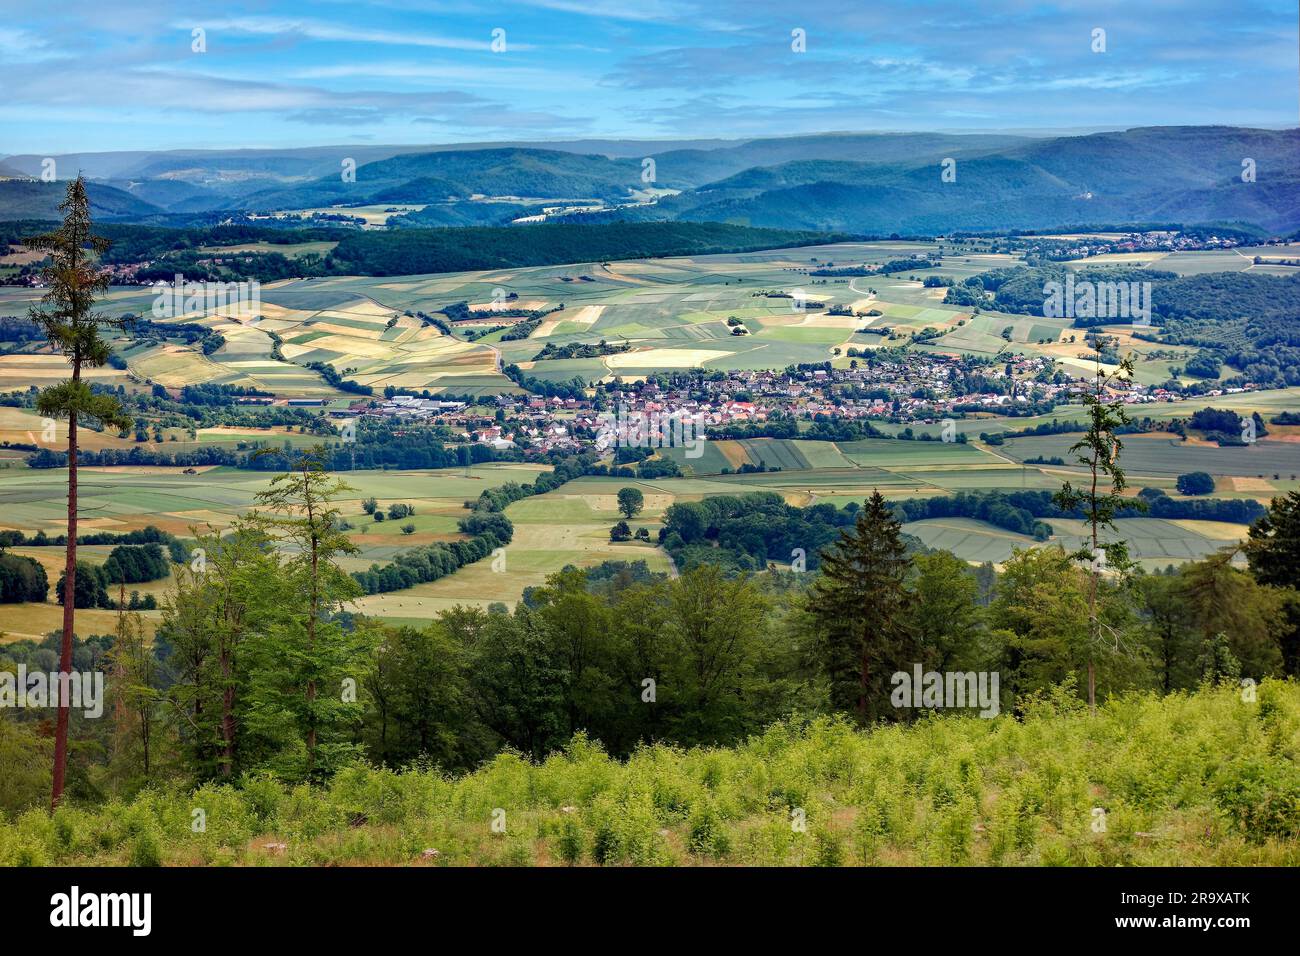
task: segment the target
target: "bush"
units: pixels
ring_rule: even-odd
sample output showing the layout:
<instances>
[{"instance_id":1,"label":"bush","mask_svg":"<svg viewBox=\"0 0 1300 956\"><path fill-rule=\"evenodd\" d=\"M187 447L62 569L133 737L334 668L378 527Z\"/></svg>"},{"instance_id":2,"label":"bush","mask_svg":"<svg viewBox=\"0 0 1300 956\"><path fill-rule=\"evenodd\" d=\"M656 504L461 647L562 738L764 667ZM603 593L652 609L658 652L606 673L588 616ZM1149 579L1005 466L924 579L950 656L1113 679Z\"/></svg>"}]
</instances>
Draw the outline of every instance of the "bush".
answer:
<instances>
[{"instance_id":1,"label":"bush","mask_svg":"<svg viewBox=\"0 0 1300 956\"><path fill-rule=\"evenodd\" d=\"M1259 844L1269 837L1292 840L1300 838L1300 771L1294 763L1281 759L1253 755L1239 758L1225 765L1215 776L1213 787L1215 800L1245 837Z\"/></svg>"},{"instance_id":2,"label":"bush","mask_svg":"<svg viewBox=\"0 0 1300 956\"><path fill-rule=\"evenodd\" d=\"M1213 478L1210 474L1203 472L1193 472L1178 476L1176 484L1177 490L1184 495L1200 495L1212 493L1215 489L1215 483Z\"/></svg>"},{"instance_id":3,"label":"bush","mask_svg":"<svg viewBox=\"0 0 1300 956\"><path fill-rule=\"evenodd\" d=\"M158 867L162 865L161 848L157 832L151 827L146 827L137 832L129 844L127 864L132 867Z\"/></svg>"},{"instance_id":4,"label":"bush","mask_svg":"<svg viewBox=\"0 0 1300 956\"><path fill-rule=\"evenodd\" d=\"M576 820L569 816L563 821L557 846L559 857L566 864L572 866L581 862L584 850L584 841L582 829Z\"/></svg>"}]
</instances>

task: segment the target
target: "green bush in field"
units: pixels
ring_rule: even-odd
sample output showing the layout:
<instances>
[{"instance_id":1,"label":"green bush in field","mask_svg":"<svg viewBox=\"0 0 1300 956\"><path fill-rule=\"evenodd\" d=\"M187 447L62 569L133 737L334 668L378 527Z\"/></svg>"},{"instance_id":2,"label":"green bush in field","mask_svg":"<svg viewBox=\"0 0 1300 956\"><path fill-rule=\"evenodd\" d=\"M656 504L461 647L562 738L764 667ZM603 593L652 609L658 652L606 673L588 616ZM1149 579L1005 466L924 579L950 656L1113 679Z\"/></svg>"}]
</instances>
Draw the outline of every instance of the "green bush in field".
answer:
<instances>
[{"instance_id":1,"label":"green bush in field","mask_svg":"<svg viewBox=\"0 0 1300 956\"><path fill-rule=\"evenodd\" d=\"M620 762L582 734L540 763L506 751L471 773L454 777L420 766L399 771L356 763L339 770L325 786L287 785L267 775L245 776L235 784L209 784L191 792L154 789L92 808L65 803L54 815L35 809L0 819L0 866L241 864L628 865L1300 865L1300 684L1265 680L1252 698L1231 683L1163 697L1137 692L1111 699L1091 718L1070 687L1034 698L1019 717L944 716L862 730L831 718L783 721L733 748L642 747ZM491 827L496 810L505 810L505 833Z\"/></svg>"}]
</instances>

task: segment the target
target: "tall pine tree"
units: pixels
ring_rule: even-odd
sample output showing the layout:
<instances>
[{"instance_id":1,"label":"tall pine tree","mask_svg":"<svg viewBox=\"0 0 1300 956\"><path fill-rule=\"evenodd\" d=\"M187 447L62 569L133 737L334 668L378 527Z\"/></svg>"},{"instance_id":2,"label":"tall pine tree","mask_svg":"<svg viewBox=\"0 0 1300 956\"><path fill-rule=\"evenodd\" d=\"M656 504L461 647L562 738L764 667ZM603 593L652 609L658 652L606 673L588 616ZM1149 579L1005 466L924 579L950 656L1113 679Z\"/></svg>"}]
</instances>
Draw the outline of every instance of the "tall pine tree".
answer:
<instances>
[{"instance_id":1,"label":"tall pine tree","mask_svg":"<svg viewBox=\"0 0 1300 956\"><path fill-rule=\"evenodd\" d=\"M68 421L67 541L64 579L64 605L59 666L60 674L71 674L74 633L78 513L78 425L83 421L124 429L133 423L113 396L93 393L82 377L83 369L105 366L112 351L102 334L103 326L121 325L92 310L96 298L107 290L109 276L97 267L97 258L110 246L106 239L93 235L89 204L81 176L68 184L66 200L59 206L65 216L62 226L53 232L26 240L27 246L46 253L51 263L42 273L49 289L30 315L54 348L63 354L71 367L71 378L43 390L37 398L37 412L47 418ZM67 693L59 694L50 810L57 808L63 793L67 759L69 714Z\"/></svg>"},{"instance_id":2,"label":"tall pine tree","mask_svg":"<svg viewBox=\"0 0 1300 956\"><path fill-rule=\"evenodd\" d=\"M839 541L822 554L821 574L810 590L805 607L813 629L812 650L819 669L827 681L831 705L838 710L853 711L863 723L886 712L889 674L920 659L908 626L909 593L905 585L910 566L899 525L878 490L858 513L853 530L841 531Z\"/></svg>"}]
</instances>

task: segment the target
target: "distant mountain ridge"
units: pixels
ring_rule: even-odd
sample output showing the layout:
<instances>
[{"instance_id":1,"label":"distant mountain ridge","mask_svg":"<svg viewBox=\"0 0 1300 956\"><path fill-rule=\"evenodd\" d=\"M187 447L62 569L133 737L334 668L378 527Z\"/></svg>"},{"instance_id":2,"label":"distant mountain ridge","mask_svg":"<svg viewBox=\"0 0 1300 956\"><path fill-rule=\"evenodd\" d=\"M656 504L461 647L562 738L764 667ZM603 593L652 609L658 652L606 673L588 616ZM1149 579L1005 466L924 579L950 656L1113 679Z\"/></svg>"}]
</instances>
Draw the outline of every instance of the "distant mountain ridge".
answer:
<instances>
[{"instance_id":1,"label":"distant mountain ridge","mask_svg":"<svg viewBox=\"0 0 1300 956\"><path fill-rule=\"evenodd\" d=\"M795 162L767 169L752 169L663 202L664 212L677 218L799 228L825 228L872 232L926 233L959 229L1026 229L1066 223L1160 221L1184 222L1243 221L1270 231L1290 232L1300 228L1300 132L1212 127L1170 127L1054 139L956 157L953 181L944 181L939 163L888 164ZM1255 160L1255 182L1242 181L1244 159Z\"/></svg>"},{"instance_id":2,"label":"distant mountain ridge","mask_svg":"<svg viewBox=\"0 0 1300 956\"><path fill-rule=\"evenodd\" d=\"M1300 230L1300 131L1207 126L1138 128L1123 131L1037 138L1009 134L855 133L676 143L577 141L554 148L515 145L458 147L323 147L292 150L93 154L57 158L60 171L83 164L100 173L91 196L104 219L166 223L177 217L374 205L428 205L424 211L397 220L396 225L501 225L539 210L515 199L554 201L590 200L610 206L601 219L707 221L766 227L876 234L929 234L954 230L1034 229L1066 224L1145 222L1239 222L1276 235ZM0 182L0 220L49 217L62 189L53 184ZM39 158L19 155L1 161L21 174L39 168ZM355 182L341 176L342 159L356 160ZM1242 181L1244 161L1253 161L1254 181ZM951 182L941 176L943 161L954 161ZM640 147L667 147L638 156ZM655 197L650 188L677 193Z\"/></svg>"}]
</instances>

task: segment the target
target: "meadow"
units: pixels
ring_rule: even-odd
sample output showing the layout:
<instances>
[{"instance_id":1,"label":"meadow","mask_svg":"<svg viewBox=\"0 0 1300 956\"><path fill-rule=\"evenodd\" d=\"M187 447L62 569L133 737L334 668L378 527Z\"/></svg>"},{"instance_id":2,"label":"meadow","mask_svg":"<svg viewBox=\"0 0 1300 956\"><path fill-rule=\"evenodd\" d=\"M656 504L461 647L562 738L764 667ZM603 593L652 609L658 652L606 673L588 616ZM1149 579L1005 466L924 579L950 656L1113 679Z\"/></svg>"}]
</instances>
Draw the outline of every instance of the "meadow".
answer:
<instances>
[{"instance_id":1,"label":"meadow","mask_svg":"<svg viewBox=\"0 0 1300 956\"><path fill-rule=\"evenodd\" d=\"M942 304L944 289L924 288L920 279L933 274L957 280L1022 261L1021 255L966 253L940 242L870 242L741 253L389 277L347 276L280 280L263 284L255 313L184 314L161 322L199 322L221 333L226 343L207 356L196 346L159 343L123 350L130 370L100 369L94 374L105 381L160 383L169 387L206 381L260 389L291 397L341 397L308 363L323 362L347 378L380 390L387 386L463 394L491 394L518 390L500 369L513 363L543 381L634 379L673 368L757 369L826 361L846 367L849 350L904 344L926 328L944 333L915 347L923 350L991 357L1013 353L1050 356L1075 373L1091 369L1080 332L1064 320L972 311ZM472 325L513 324L516 318L493 319L494 309L505 306L549 312L528 338L502 342L500 331L473 342L446 334L418 318L462 301L476 313ZM1137 354L1137 380L1157 384L1196 350L1162 348L1133 338L1126 327L1115 327L1125 349ZM855 278L810 276L810 270L837 264L875 263L942 252L942 264L907 275ZM64 363L52 355L0 355L0 391L60 377ZM1285 267L1255 266L1235 250L1179 253L1161 258L1158 266L1186 274L1224 269ZM148 287L112 287L103 304L107 315L150 315L156 296ZM627 351L601 357L534 361L543 345L594 344L602 340L630 347ZM22 314L38 292L19 288L0 288L0 314ZM828 314L832 305L882 313L868 319ZM746 335L733 335L727 318L741 319ZM321 251L322 243L288 250L294 254ZM272 334L284 342L277 357ZM1097 266L1097 259L1069 265Z\"/></svg>"},{"instance_id":2,"label":"meadow","mask_svg":"<svg viewBox=\"0 0 1300 956\"><path fill-rule=\"evenodd\" d=\"M374 563L384 564L403 549L457 537L456 520L465 515L464 502L507 481L526 482L544 468L525 464L497 464L473 467L467 477L462 469L435 471L360 471L347 473L344 480L354 489L336 502L352 528L350 535L359 552L342 561L347 570L362 570ZM85 468L81 473L81 527L86 531L124 532L152 526L186 539L194 530L224 529L256 505L256 494L268 488L271 474L220 467L187 476L181 468ZM65 493L66 471L26 469L9 474L0 489L0 527L32 533L43 530L52 535L62 533L67 516L59 497ZM0 641L39 637L60 626L61 610L52 596L46 604L0 605ZM362 509L361 502L374 496L384 508L395 502L415 505L417 515L407 520L376 523ZM18 547L15 552L40 559L53 586L62 568L62 547ZM79 628L83 634L111 632L115 617L111 611L78 611ZM546 565L541 575L569 563L600 563L598 554L585 559L575 538L560 564ZM481 600L453 602L489 605L503 583L494 576L477 592ZM106 559L110 547L82 546L81 558L96 564ZM170 582L163 580L129 587L162 598ZM162 615L160 610L141 612L151 632ZM517 580L522 581L529 559L520 558ZM506 586L502 593L522 593L524 584ZM409 521L417 526L409 536L399 529ZM540 577L528 576L527 583L540 583ZM437 583L450 584L459 574ZM601 526L606 540L608 526Z\"/></svg>"},{"instance_id":3,"label":"meadow","mask_svg":"<svg viewBox=\"0 0 1300 956\"><path fill-rule=\"evenodd\" d=\"M629 523L656 538L664 511L673 503L757 491L774 492L792 506L860 504L876 489L891 500L974 491L1054 490L1084 474L1078 467L1023 463L1026 458L1059 456L1067 460L1075 434L1011 438L1003 445L874 439L839 443L798 439L708 440L694 459L680 447L661 451L684 467L684 477L653 480L583 477L541 496L516 502L505 509L517 532L500 561L476 563L438 581L359 599L351 609L394 623L419 623L454 605L514 605L526 590L567 565L587 567L609 560L645 560L652 571L674 572L667 554L649 542L610 542L609 529L619 518L615 496L626 485L642 490L646 507ZM454 539L465 502L506 481L527 481L546 466L501 463L475 466L467 478L461 469L434 471L355 471L341 476L354 490L339 502L358 553L342 560L349 572L385 563L405 548ZM151 525L185 538L195 529L224 528L255 505L255 495L267 487L269 475L217 466L189 476L174 467L86 468L81 475L82 527L90 531L127 531ZM1300 442L1267 438L1248 448L1220 448L1161 433L1126 436L1124 454L1133 488L1157 487L1176 497L1175 477L1190 470L1209 470L1217 479L1216 497L1251 497L1266 504L1272 496L1299 486L1292 475L1300 469ZM1245 537L1246 526L1224 522L1174 521L1128 517L1119 526L1139 564L1150 569L1202 558ZM10 469L0 493L0 528L59 534L64 522L64 470ZM930 547L949 550L965 561L1002 563L1017 548L1042 546L1030 538L970 518L943 518L908 523L904 529ZM41 635L58 627L60 608L53 602L6 606L0 628L10 640ZM375 523L360 507L366 497L415 505L416 514L408 520ZM1052 518L1053 542L1072 550L1081 544L1083 531L1076 523ZM198 441L246 441L268 437L248 430L202 430ZM45 563L52 585L61 569L61 548L20 548ZM24 410L0 409L0 419L16 437L32 415ZM95 611L80 619L87 634L111 625L111 612ZM161 598L167 581L138 588ZM161 612L144 612L148 628L155 628ZM96 562L107 556L88 547L84 559ZM765 466L764 472L734 473L743 465ZM308 437L295 433L273 437L299 442ZM129 442L97 435L108 444Z\"/></svg>"},{"instance_id":4,"label":"meadow","mask_svg":"<svg viewBox=\"0 0 1300 956\"><path fill-rule=\"evenodd\" d=\"M289 786L266 776L190 790L157 787L92 808L32 809L0 823L0 865L311 865L536 866L582 865L933 866L1300 866L1300 686L1266 679L1249 700L1236 685L1206 686L1190 694L1133 693L1110 698L1091 717L1073 694L1057 693L1027 702L1020 716L937 716L861 730L832 719L780 722L733 748L642 746L626 761L614 760L583 736L538 763L505 751L464 776L414 769L402 772L359 765L340 770L325 787ZM47 755L34 753L21 778L36 788ZM203 833L191 828L196 807L206 813Z\"/></svg>"},{"instance_id":5,"label":"meadow","mask_svg":"<svg viewBox=\"0 0 1300 956\"><path fill-rule=\"evenodd\" d=\"M1051 356L1068 369L1082 371L1081 347L1063 321L969 311L942 305L943 289L927 289L911 275L859 278L810 276L819 267L946 253L940 266L919 271L958 279L1019 261L1018 255L963 253L937 243L875 242L692 257L376 278L350 276L268 282L255 315L181 315L165 322L200 322L223 334L224 344L206 356L197 346L134 343L121 352L129 368L92 370L92 379L137 389L211 382L257 388L285 397L347 398L306 365L320 361L361 384L474 394L519 391L500 369L515 362L528 374L546 380L635 378L673 368L778 368L800 362L848 363L847 349L903 344L926 328L944 333L916 348L992 356L1014 351ZM562 566L644 558L654 570L672 570L665 553L646 543L608 541L617 488L632 483L646 494L646 510L631 523L655 534L664 509L675 502L756 490L776 492L792 505L861 503L874 489L893 499L981 490L1056 489L1080 469L1025 462L1058 456L1069 461L1073 434L1013 438L996 447L979 442L979 432L1004 433L1055 420L1082 421L1083 407L1069 405L1041 418L974 417L955 422L968 443L872 440L838 443L792 439L712 440L696 458L677 448L659 452L680 464L684 477L646 481L588 478L507 509L518 535L495 571L485 564L410 590L363 598L357 609L393 621L421 621L454 604L510 603ZM349 571L385 562L404 548L452 538L465 501L494 484L532 474L529 465L477 467L469 479L456 472L353 472L345 477L359 489L344 505L359 553L346 561ZM83 475L82 523L86 529L121 531L152 524L183 537L195 526L223 528L252 505L268 476L216 467L191 476L166 468L88 469ZM1151 486L1173 493L1177 475L1202 470L1215 475L1220 496L1259 499L1300 487L1300 442L1288 427L1275 427L1253 447L1225 448L1161 433L1126 436L1124 458L1134 489ZM0 448L0 528L59 533L63 520L63 471L27 471L21 450ZM1205 555L1244 536L1244 526L1125 520L1136 558L1148 567ZM968 561L1004 561L1013 548L1035 542L967 518L910 524L907 531ZM83 430L84 447L186 451L198 446L259 441L300 445L317 439L283 429L200 429L193 440L182 429L166 429L162 444ZM467 302L478 325L515 322L492 315L510 294L511 307L551 311L528 338L502 343L500 332L471 343L419 319L453 303ZM50 384L66 372L57 355L20 353L0 355L0 390ZM1265 415L1300 410L1300 387L1220 396L1195 403ZM7 607L1 628L12 636L39 634L57 626L57 605ZM360 510L361 497L415 504L414 534L402 534L399 522L372 523ZM33 443L44 424L30 409L0 408L0 442ZM542 346L603 341L627 345L629 350L601 357L536 361ZM1171 359L1119 329L1144 382L1165 379ZM143 287L113 287L103 305L108 314L150 314L154 293ZM1251 263L1236 253L1186 253L1161 258L1161 266L1194 270L1193 263ZM1190 402L1137 405L1131 414L1160 420L1187 416ZM32 289L0 288L0 312L20 313L36 294ZM826 310L836 305L881 312L873 317L834 316ZM938 421L910 425L916 434L939 435ZM1053 540L1069 546L1075 532L1062 526ZM749 332L738 337L725 322L734 315ZM86 627L100 629L104 612L89 612ZM798 309L797 292L822 305Z\"/></svg>"}]
</instances>

